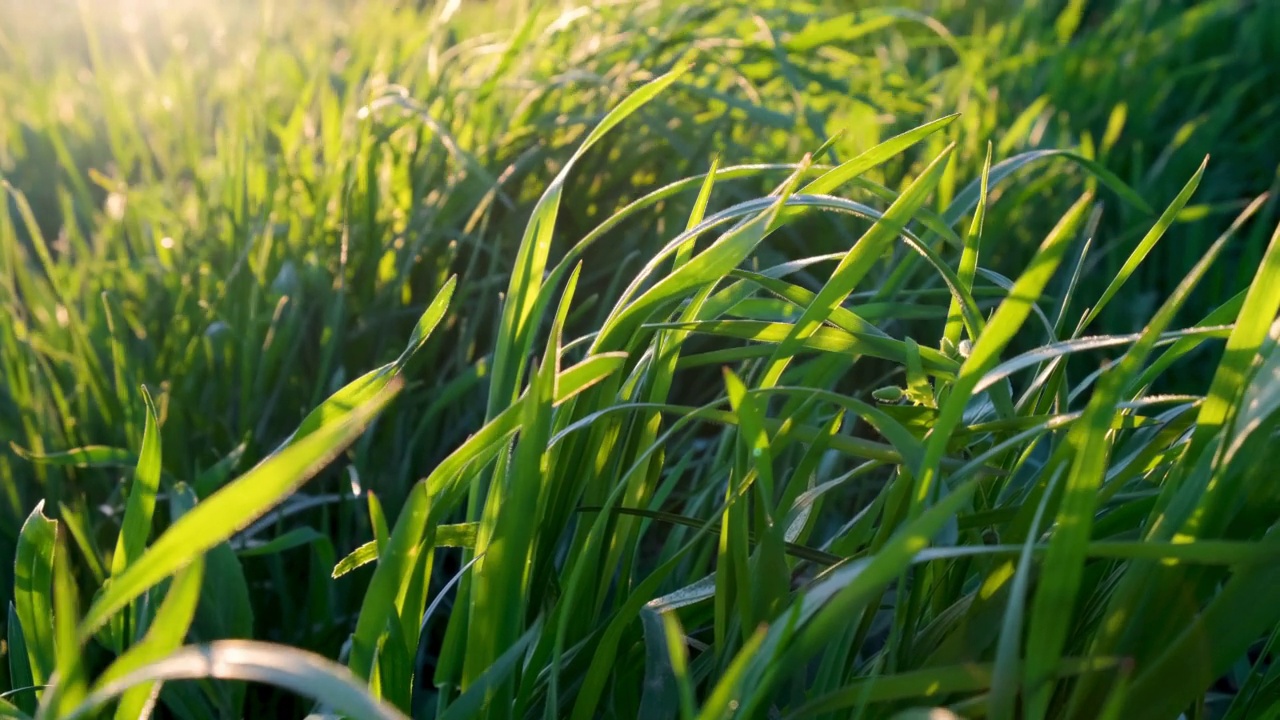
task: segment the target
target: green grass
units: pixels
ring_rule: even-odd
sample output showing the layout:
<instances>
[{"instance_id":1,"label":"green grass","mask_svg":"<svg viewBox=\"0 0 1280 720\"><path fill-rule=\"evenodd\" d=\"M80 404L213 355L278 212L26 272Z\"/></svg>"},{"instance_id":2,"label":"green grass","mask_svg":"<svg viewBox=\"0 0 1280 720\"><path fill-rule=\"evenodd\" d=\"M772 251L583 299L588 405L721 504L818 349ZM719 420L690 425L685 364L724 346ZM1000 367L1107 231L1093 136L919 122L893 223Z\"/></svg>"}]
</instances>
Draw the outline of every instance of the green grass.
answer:
<instances>
[{"instance_id":1,"label":"green grass","mask_svg":"<svg viewBox=\"0 0 1280 720\"><path fill-rule=\"evenodd\" d=\"M327 711L353 717L521 718L916 717L935 707L969 718L1263 718L1280 712L1273 642L1280 627L1280 501L1271 478L1280 419L1280 239L1273 126L1280 12L1267 2L911 3L873 11L835 3L622 3L594 9L509 2L415 5L278 1L255 6L54 0L38 18L19 4L0 6L0 400L0 512L1 598L0 717L276 717Z\"/></svg>"}]
</instances>

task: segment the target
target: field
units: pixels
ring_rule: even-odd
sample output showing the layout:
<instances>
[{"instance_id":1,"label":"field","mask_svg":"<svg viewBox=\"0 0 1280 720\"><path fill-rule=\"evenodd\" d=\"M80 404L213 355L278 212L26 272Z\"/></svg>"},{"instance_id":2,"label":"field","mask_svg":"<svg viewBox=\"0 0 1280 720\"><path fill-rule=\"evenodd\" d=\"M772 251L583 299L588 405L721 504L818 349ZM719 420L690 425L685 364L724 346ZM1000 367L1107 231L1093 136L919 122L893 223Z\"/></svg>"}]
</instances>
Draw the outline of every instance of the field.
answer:
<instances>
[{"instance_id":1,"label":"field","mask_svg":"<svg viewBox=\"0 0 1280 720\"><path fill-rule=\"evenodd\" d=\"M0 0L0 559L0 718L683 718L1254 719L1280 716L1280 199L1280 4L1260 1L909 0L876 8L840 0L531 2Z\"/></svg>"}]
</instances>

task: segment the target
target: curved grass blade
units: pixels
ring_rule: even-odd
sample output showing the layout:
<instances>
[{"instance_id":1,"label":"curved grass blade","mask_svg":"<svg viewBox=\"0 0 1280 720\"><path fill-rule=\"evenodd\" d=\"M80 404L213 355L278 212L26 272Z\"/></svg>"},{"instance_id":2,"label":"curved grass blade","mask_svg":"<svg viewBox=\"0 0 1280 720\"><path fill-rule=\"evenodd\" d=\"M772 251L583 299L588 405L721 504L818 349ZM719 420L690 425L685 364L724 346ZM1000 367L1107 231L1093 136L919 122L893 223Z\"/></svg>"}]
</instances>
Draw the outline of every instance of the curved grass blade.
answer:
<instances>
[{"instance_id":1,"label":"curved grass blade","mask_svg":"<svg viewBox=\"0 0 1280 720\"><path fill-rule=\"evenodd\" d=\"M939 461L944 454L952 434L962 421L965 410L981 378L997 363L999 354L1012 339L1032 310L1064 256L1068 245L1092 200L1092 196L1086 193L1064 215L1046 238L1024 272L1015 283L1008 296L998 307L973 345L947 397L941 405L938 417L925 444L925 453L912 504L912 514L918 513L940 488L935 487Z\"/></svg>"},{"instance_id":2,"label":"curved grass blade","mask_svg":"<svg viewBox=\"0 0 1280 720\"><path fill-rule=\"evenodd\" d=\"M1085 168L1120 197L1146 214L1155 213L1142 197L1123 181L1100 164L1074 151L1058 149L1044 149L1026 152L998 163L992 167L986 182L992 188L1011 174L1028 165L1039 161L1057 158L1069 159ZM974 181L959 192L943 214L944 221L950 226L957 222L975 207L981 196L983 180Z\"/></svg>"},{"instance_id":3,"label":"curved grass blade","mask_svg":"<svg viewBox=\"0 0 1280 720\"><path fill-rule=\"evenodd\" d=\"M680 66L639 88L609 112L587 137L548 186L534 208L515 259L499 325L486 418L491 419L518 399L525 360L532 342L534 327L538 320L533 314L543 281L555 225L566 180L577 161L609 131L650 101L674 82L687 70L687 66Z\"/></svg>"},{"instance_id":4,"label":"curved grass blade","mask_svg":"<svg viewBox=\"0 0 1280 720\"><path fill-rule=\"evenodd\" d=\"M248 681L276 686L312 699L358 720L408 720L396 710L376 701L345 668L315 654L281 645L253 641L227 640L196 646L187 646L99 687L63 719L78 720L94 716L98 708L136 686L155 682L212 679Z\"/></svg>"},{"instance_id":5,"label":"curved grass blade","mask_svg":"<svg viewBox=\"0 0 1280 720\"><path fill-rule=\"evenodd\" d=\"M809 162L806 155L806 160L792 177L784 184L783 191L763 212L726 232L705 250L657 282L630 302L618 304L605 321L592 347L593 352L615 350L626 346L637 328L658 308L698 287L718 280L744 260L777 225L778 219L796 183ZM622 295L630 298L644 276L643 272Z\"/></svg>"},{"instance_id":6,"label":"curved grass blade","mask_svg":"<svg viewBox=\"0 0 1280 720\"><path fill-rule=\"evenodd\" d=\"M1028 628L1024 707L1029 716L1036 717L1046 713L1054 687L1048 682L1061 659L1072 621L1097 499L1097 489L1104 479L1114 437L1109 432L1110 420L1125 388L1140 369L1159 337L1216 258L1229 236L1223 236L1204 255L1148 324L1141 337L1102 379L1081 418L1068 432L1066 446L1070 465L1062 498L1056 513L1056 527L1042 566L1042 580L1033 598Z\"/></svg>"},{"instance_id":7,"label":"curved grass blade","mask_svg":"<svg viewBox=\"0 0 1280 720\"><path fill-rule=\"evenodd\" d=\"M854 356L869 356L897 362L905 365L907 361L906 343L892 338L850 332L832 327L818 326L807 337L791 346L790 357L806 349ZM679 330L778 345L776 352L782 352L781 347L794 332L794 325L790 323L749 320L713 320L696 322L652 323L648 327ZM959 364L931 348L920 348L923 368L930 373L945 378L953 378Z\"/></svg>"},{"instance_id":8,"label":"curved grass blade","mask_svg":"<svg viewBox=\"0 0 1280 720\"><path fill-rule=\"evenodd\" d=\"M138 456L126 449L104 446L86 446L55 453L36 453L21 447L12 441L8 444L15 454L24 459L35 463L59 466L90 467L122 467L137 464Z\"/></svg>"},{"instance_id":9,"label":"curved grass blade","mask_svg":"<svg viewBox=\"0 0 1280 720\"><path fill-rule=\"evenodd\" d=\"M1135 334L1082 337L1047 344L1021 354L999 364L984 376L973 392L980 392L1019 371L1072 354L1133 344L1142 338L1141 332ZM1153 347L1167 346L1186 339L1198 341L1214 338L1227 338L1233 330L1234 325L1218 325L1163 332L1153 343Z\"/></svg>"}]
</instances>

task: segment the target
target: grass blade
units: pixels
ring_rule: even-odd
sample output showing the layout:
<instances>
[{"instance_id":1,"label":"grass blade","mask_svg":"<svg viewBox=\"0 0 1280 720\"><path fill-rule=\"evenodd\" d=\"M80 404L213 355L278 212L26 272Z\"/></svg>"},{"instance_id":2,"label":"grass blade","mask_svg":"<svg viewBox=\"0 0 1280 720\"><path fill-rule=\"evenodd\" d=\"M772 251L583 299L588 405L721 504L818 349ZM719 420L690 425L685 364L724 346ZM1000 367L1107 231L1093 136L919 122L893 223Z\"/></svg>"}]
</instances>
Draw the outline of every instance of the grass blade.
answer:
<instances>
[{"instance_id":1,"label":"grass blade","mask_svg":"<svg viewBox=\"0 0 1280 720\"><path fill-rule=\"evenodd\" d=\"M92 717L98 708L136 686L164 681L215 679L248 681L276 686L315 700L337 711L362 720L406 720L397 711L373 699L345 669L315 654L275 644L247 641L221 641L203 645L185 647L99 687L71 712L64 716L68 720Z\"/></svg>"},{"instance_id":2,"label":"grass blade","mask_svg":"<svg viewBox=\"0 0 1280 720\"><path fill-rule=\"evenodd\" d=\"M49 681L55 669L56 657L53 617L54 613L52 594L57 532L57 522L46 517L43 513L44 502L39 502L30 514L19 533L14 572L14 608L22 630L32 685L42 685Z\"/></svg>"},{"instance_id":3,"label":"grass blade","mask_svg":"<svg viewBox=\"0 0 1280 720\"><path fill-rule=\"evenodd\" d=\"M198 555L226 540L264 514L313 476L351 444L400 389L402 382L396 375L364 376L334 396L342 399L357 394L361 403L347 405L344 413L337 414L338 403L332 397L325 405L325 420L244 475L215 493L177 521L156 540L137 561L124 571L91 606L82 625L82 637L92 633L118 611L155 584L189 564Z\"/></svg>"}]
</instances>

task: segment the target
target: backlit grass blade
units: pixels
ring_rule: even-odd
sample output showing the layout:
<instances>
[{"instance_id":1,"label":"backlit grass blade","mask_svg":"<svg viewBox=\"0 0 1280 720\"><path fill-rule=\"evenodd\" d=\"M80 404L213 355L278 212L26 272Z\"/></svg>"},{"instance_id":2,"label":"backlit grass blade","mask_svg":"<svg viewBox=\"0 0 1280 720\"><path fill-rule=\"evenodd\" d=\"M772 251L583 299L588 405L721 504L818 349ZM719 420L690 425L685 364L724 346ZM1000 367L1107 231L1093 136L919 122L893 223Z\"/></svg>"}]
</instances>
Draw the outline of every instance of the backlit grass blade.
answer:
<instances>
[{"instance_id":1,"label":"backlit grass blade","mask_svg":"<svg viewBox=\"0 0 1280 720\"><path fill-rule=\"evenodd\" d=\"M61 466L90 467L114 467L134 465L138 462L137 456L126 449L103 446L86 446L55 453L34 453L17 445L11 441L10 446L14 453L26 460L37 463Z\"/></svg>"},{"instance_id":2,"label":"backlit grass blade","mask_svg":"<svg viewBox=\"0 0 1280 720\"><path fill-rule=\"evenodd\" d=\"M971 292L977 266L988 195L988 189L991 166L992 146L988 141L987 152L980 179L979 191L974 214L969 230L965 237L957 274L963 288ZM953 297L948 313L947 322L944 331L944 337L953 344L959 344L964 324L959 301Z\"/></svg>"},{"instance_id":3,"label":"backlit grass blade","mask_svg":"<svg viewBox=\"0 0 1280 720\"><path fill-rule=\"evenodd\" d=\"M315 654L280 645L251 641L220 641L203 645L184 647L95 689L85 700L65 716L66 720L77 720L94 716L98 708L136 686L173 680L240 680L276 686L316 701L334 710L362 720L404 720L404 715L372 698L344 668Z\"/></svg>"},{"instance_id":4,"label":"backlit grass blade","mask_svg":"<svg viewBox=\"0 0 1280 720\"><path fill-rule=\"evenodd\" d=\"M1223 357L1216 370L1204 404L1201 408L1188 453L1192 457L1208 444L1209 438L1229 423L1240 408L1238 401L1250 377L1249 369L1256 357L1280 311L1280 225L1272 236L1262 262L1247 292L1232 333L1228 338Z\"/></svg>"},{"instance_id":5,"label":"backlit grass blade","mask_svg":"<svg viewBox=\"0 0 1280 720\"><path fill-rule=\"evenodd\" d=\"M32 674L27 645L23 636L23 630L13 603L9 603L7 612L6 633L7 644L6 651L9 670L8 679L10 690L0 695L0 699L11 698L18 704L11 709L15 712L20 710L27 715L34 714L37 706L37 689Z\"/></svg>"},{"instance_id":6,"label":"backlit grass blade","mask_svg":"<svg viewBox=\"0 0 1280 720\"><path fill-rule=\"evenodd\" d=\"M407 345L396 361L396 366L402 367L417 352L421 349L443 318L448 309L457 285L457 275L451 275L433 299L416 324Z\"/></svg>"},{"instance_id":7,"label":"backlit grass blade","mask_svg":"<svg viewBox=\"0 0 1280 720\"><path fill-rule=\"evenodd\" d=\"M1132 275L1173 223L1197 189L1204 174L1208 161L1207 156L1195 173L1132 252L1118 272L1112 279L1100 297L1079 324L1076 330L1076 336L1082 333L1114 297L1123 285Z\"/></svg>"},{"instance_id":8,"label":"backlit grass blade","mask_svg":"<svg viewBox=\"0 0 1280 720\"><path fill-rule=\"evenodd\" d=\"M57 655L55 644L53 619L53 575L56 548L57 522L46 517L43 513L44 502L39 502L28 517L19 534L14 569L14 608L22 629L32 685L44 685L54 673Z\"/></svg>"},{"instance_id":9,"label":"backlit grass blade","mask_svg":"<svg viewBox=\"0 0 1280 720\"><path fill-rule=\"evenodd\" d=\"M848 355L852 357L867 356L906 363L906 343L892 338L853 333L832 327L818 326L803 340L791 344L789 358L807 349ZM757 341L778 346L775 352L782 352L781 348L794 332L794 324L779 322L774 323L749 320L716 320L699 322L655 323L649 327L668 328L723 337ZM931 349L921 348L925 369L936 376L953 377L958 367L956 362Z\"/></svg>"},{"instance_id":10,"label":"backlit grass blade","mask_svg":"<svg viewBox=\"0 0 1280 720\"><path fill-rule=\"evenodd\" d=\"M1204 338L1190 336L1179 340L1148 364L1140 376L1133 383L1134 388L1149 387L1156 378L1160 377L1179 359L1198 348L1203 342ZM1235 320L1242 306L1247 290L1243 290L1232 298L1220 305L1191 327L1198 328L1230 324Z\"/></svg>"},{"instance_id":11,"label":"backlit grass blade","mask_svg":"<svg viewBox=\"0 0 1280 720\"><path fill-rule=\"evenodd\" d=\"M890 159L900 155L929 136L951 125L959 116L953 113L895 136L881 143L852 159L828 171L818 178L803 186L797 193L804 195L818 195L829 194L846 183Z\"/></svg>"},{"instance_id":12,"label":"backlit grass blade","mask_svg":"<svg viewBox=\"0 0 1280 720\"><path fill-rule=\"evenodd\" d=\"M118 577L143 554L150 536L161 473L161 444L155 406L145 386L142 391L146 415L142 445L130 490L110 570L112 579ZM136 604L129 617L117 616L112 620L112 639L117 653L122 652L127 646L139 620Z\"/></svg>"},{"instance_id":13,"label":"backlit grass blade","mask_svg":"<svg viewBox=\"0 0 1280 720\"><path fill-rule=\"evenodd\" d=\"M1239 402L1236 388L1246 380L1243 369L1253 362L1257 351L1256 346L1240 355L1224 354L1214 381L1221 395L1215 403L1217 409L1205 415L1209 398L1201 405L1190 441L1180 452L1181 462L1174 470L1180 482L1167 484L1157 502L1150 527L1145 534L1148 540L1168 541L1176 538L1210 537L1223 531L1221 513L1228 498L1248 491L1235 483L1247 477L1236 474L1223 475L1222 468L1214 468L1216 453L1206 450L1224 442L1222 423L1234 413L1233 404ZM1146 603L1143 599L1153 593L1170 593L1169 589L1191 581L1182 569L1135 565L1122 579L1110 599L1107 613L1130 612ZM1142 636L1149 636L1153 626L1108 625L1103 627L1095 644L1108 652L1119 645L1132 648L1135 644L1149 654L1155 650ZM1094 705L1102 689L1096 683L1083 685L1074 692L1073 705L1082 708ZM1165 627L1182 625L1180 621L1190 621L1198 609L1184 604L1166 609ZM1249 205L1228 230L1219 237L1211 250L1218 251L1261 204L1257 201ZM1244 319L1242 313L1231 336L1242 339L1256 333L1256 318ZM1216 431L1206 431L1203 419L1218 425ZM1265 298L1273 290L1267 289L1254 297ZM1234 482L1224 482L1234 476Z\"/></svg>"},{"instance_id":14,"label":"backlit grass blade","mask_svg":"<svg viewBox=\"0 0 1280 720\"><path fill-rule=\"evenodd\" d=\"M847 252L822 288L775 351L760 382L760 387L770 387L777 384L796 348L816 330L848 296L866 276L885 251L890 246L936 186L952 152L950 147L931 161L929 166L909 185L876 223Z\"/></svg>"},{"instance_id":15,"label":"backlit grass blade","mask_svg":"<svg viewBox=\"0 0 1280 720\"><path fill-rule=\"evenodd\" d=\"M372 669L377 639L390 620L389 614L394 608L393 602L406 580L407 570L416 559L433 505L451 509L460 501L463 488L461 477L463 470L477 461L486 462L519 426L523 400L507 408L473 435L412 489L393 527L386 555L378 558L378 565L365 593L353 638L348 666L360 677L367 678ZM565 369L556 380L556 405L567 401L620 369L626 357L625 353L610 353L592 356L578 364Z\"/></svg>"},{"instance_id":16,"label":"backlit grass blade","mask_svg":"<svg viewBox=\"0 0 1280 720\"><path fill-rule=\"evenodd\" d=\"M957 379L939 410L939 416L930 432L925 447L925 455L912 503L913 512L918 512L940 488L935 487L938 461L944 452L951 435L960 423L969 400L981 379L998 361L999 355L1020 328L1064 257L1068 245L1092 200L1086 193L1073 205L1048 235L1027 268L1014 284L1006 299L997 308L962 365Z\"/></svg>"},{"instance_id":17,"label":"backlit grass blade","mask_svg":"<svg viewBox=\"0 0 1280 720\"><path fill-rule=\"evenodd\" d=\"M757 284L794 305L797 312L812 303L815 294L804 288L766 275L738 269L733 275L750 281ZM851 333L859 333L889 338L888 334L872 323L845 307L840 306L833 311L829 319L832 324ZM742 306L740 302L735 308Z\"/></svg>"},{"instance_id":18,"label":"backlit grass blade","mask_svg":"<svg viewBox=\"0 0 1280 720\"><path fill-rule=\"evenodd\" d=\"M200 593L191 628L192 634L208 641L227 639L251 639L255 623L255 611L243 564L233 549L230 542L226 541L207 551L203 557L204 570ZM190 512L197 506L198 500L193 488L183 483L177 483L169 493L170 518L175 521ZM220 712L233 715L242 714L246 691L244 683L222 683L217 703ZM170 692L177 690L174 686L170 686Z\"/></svg>"},{"instance_id":19,"label":"backlit grass blade","mask_svg":"<svg viewBox=\"0 0 1280 720\"><path fill-rule=\"evenodd\" d=\"M332 571L331 577L336 579L360 567L376 560L378 556L377 541L369 541L360 546L346 556L336 565Z\"/></svg>"},{"instance_id":20,"label":"backlit grass blade","mask_svg":"<svg viewBox=\"0 0 1280 720\"><path fill-rule=\"evenodd\" d=\"M170 526L139 558L108 586L106 590L89 608L81 628L82 637L90 634L136 597L165 578L189 564L198 555L222 542L263 515L340 454L395 396L403 383L396 375L358 379L361 403L348 406L339 414L334 405L327 405L325 421L207 499ZM377 383L377 392L368 392L369 385Z\"/></svg>"},{"instance_id":21,"label":"backlit grass blade","mask_svg":"<svg viewBox=\"0 0 1280 720\"><path fill-rule=\"evenodd\" d=\"M576 269L570 276L552 328L542 366L532 371L529 389L522 397L520 430L510 470L495 483L495 491L501 490L504 502L496 506L496 513L486 512L481 524L477 550L486 554L475 570L471 601L473 617L490 617L490 621L469 628L462 686L470 686L523 634L531 579L528 570L539 539L533 509L543 505L544 479L550 471L547 447L552 430L552 414L562 327L579 276ZM501 706L490 711L494 717L506 717L511 685L499 682L493 689Z\"/></svg>"},{"instance_id":22,"label":"backlit grass blade","mask_svg":"<svg viewBox=\"0 0 1280 720\"><path fill-rule=\"evenodd\" d=\"M1074 151L1053 149L1029 151L997 163L983 178L974 181L959 192L943 214L943 219L948 225L952 225L973 209L981 197L983 184L992 189L1017 170L1036 162L1058 158L1068 159L1082 166L1125 201L1147 214L1154 213L1146 201L1121 179L1097 162L1089 159Z\"/></svg>"},{"instance_id":23,"label":"backlit grass blade","mask_svg":"<svg viewBox=\"0 0 1280 720\"><path fill-rule=\"evenodd\" d=\"M200 593L205 568L203 558L198 558L175 576L164 599L157 611L145 636L111 664L95 681L94 687L99 688L171 653L181 646L193 620ZM115 716L119 720L149 717L160 689L158 684L143 684L132 687L120 697Z\"/></svg>"},{"instance_id":24,"label":"backlit grass blade","mask_svg":"<svg viewBox=\"0 0 1280 720\"><path fill-rule=\"evenodd\" d=\"M779 196L763 213L725 233L706 249L660 280L629 303L616 307L605 321L592 347L593 352L614 350L625 346L624 338L628 338L645 319L660 307L696 288L721 277L740 263L757 247L775 226L777 220L803 170L807 165L807 159L790 179ZM623 297L631 295L629 290Z\"/></svg>"},{"instance_id":25,"label":"backlit grass blade","mask_svg":"<svg viewBox=\"0 0 1280 720\"><path fill-rule=\"evenodd\" d=\"M66 548L65 542L60 536L56 541L53 596L54 604L54 631L57 656L55 670L48 688L42 698L37 718L61 717L86 695L88 688L87 670L81 639L76 632L79 619L79 592L71 566L72 559Z\"/></svg>"},{"instance_id":26,"label":"backlit grass blade","mask_svg":"<svg viewBox=\"0 0 1280 720\"><path fill-rule=\"evenodd\" d=\"M435 547L475 548L478 523L444 524L436 528L434 541ZM377 541L370 541L357 548L335 565L331 575L335 579L377 559L378 555Z\"/></svg>"},{"instance_id":27,"label":"backlit grass blade","mask_svg":"<svg viewBox=\"0 0 1280 720\"><path fill-rule=\"evenodd\" d=\"M506 294L497 339L487 415L491 419L518 397L524 359L528 354L537 318L531 314L540 291L566 180L575 163L609 131L658 95L682 75L687 67L681 66L643 85L611 110L587 137L547 187L533 210L514 262L514 267Z\"/></svg>"},{"instance_id":28,"label":"backlit grass blade","mask_svg":"<svg viewBox=\"0 0 1280 720\"><path fill-rule=\"evenodd\" d=\"M979 392L1020 371L1073 354L1134 344L1143 337L1141 333L1136 334L1082 337L1051 343L1026 352L1001 363L986 374L974 391ZM1170 345L1185 339L1200 340L1215 338L1227 338L1234 328L1230 324L1164 332L1153 342L1153 347Z\"/></svg>"},{"instance_id":29,"label":"backlit grass blade","mask_svg":"<svg viewBox=\"0 0 1280 720\"><path fill-rule=\"evenodd\" d=\"M989 688L994 678L994 670L989 664L971 663L970 664L925 668L905 673L861 679L837 691L811 699L785 716L795 720L816 716L821 713L855 708L859 705L906 700L931 696L944 696L981 691ZM1116 663L1103 660L1075 659L1064 670L1064 675L1093 671L1105 672Z\"/></svg>"},{"instance_id":30,"label":"backlit grass blade","mask_svg":"<svg viewBox=\"0 0 1280 720\"><path fill-rule=\"evenodd\" d=\"M1102 379L1082 417L1068 432L1066 444L1070 465L1061 501L1056 513L1056 527L1043 563L1043 578L1035 593L1029 617L1025 673L1024 708L1032 717L1047 712L1053 689L1048 681L1061 659L1074 614L1086 544L1090 535L1095 508L1097 487L1103 480L1114 440L1109 432L1110 419L1125 387L1142 366L1158 338L1208 269L1226 242L1223 236L1201 259L1147 325L1141 337Z\"/></svg>"}]
</instances>

